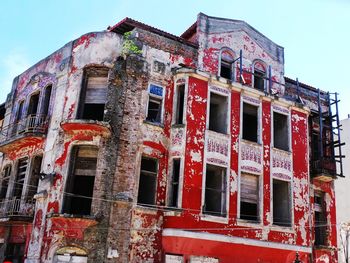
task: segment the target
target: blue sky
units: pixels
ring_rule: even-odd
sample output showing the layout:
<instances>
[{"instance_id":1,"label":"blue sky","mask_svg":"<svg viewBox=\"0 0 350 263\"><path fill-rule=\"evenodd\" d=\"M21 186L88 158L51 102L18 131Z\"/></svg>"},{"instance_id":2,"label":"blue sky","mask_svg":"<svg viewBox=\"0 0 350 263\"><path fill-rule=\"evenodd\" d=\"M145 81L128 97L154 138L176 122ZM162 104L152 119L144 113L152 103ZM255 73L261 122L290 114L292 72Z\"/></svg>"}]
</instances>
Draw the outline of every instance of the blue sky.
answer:
<instances>
[{"instance_id":1,"label":"blue sky","mask_svg":"<svg viewBox=\"0 0 350 263\"><path fill-rule=\"evenodd\" d=\"M350 20L350 0L306 0L283 1L262 0L238 1L234 0L222 1L197 1L188 0L168 1L153 0L143 1L103 1L77 0L45 1L5 0L0 2L1 15L0 20L1 33L0 50L0 102L4 101L11 87L12 79L30 66L70 41L87 32L103 30L127 16L177 35L186 30L195 21L197 13L202 12L208 15L237 19L245 21L275 42L285 48L285 75L291 78L298 77L300 81L327 91L336 91L340 93L341 101L340 108L341 118L346 118L350 111L350 98L349 71L345 66L350 60L350 36L349 32Z\"/></svg>"}]
</instances>

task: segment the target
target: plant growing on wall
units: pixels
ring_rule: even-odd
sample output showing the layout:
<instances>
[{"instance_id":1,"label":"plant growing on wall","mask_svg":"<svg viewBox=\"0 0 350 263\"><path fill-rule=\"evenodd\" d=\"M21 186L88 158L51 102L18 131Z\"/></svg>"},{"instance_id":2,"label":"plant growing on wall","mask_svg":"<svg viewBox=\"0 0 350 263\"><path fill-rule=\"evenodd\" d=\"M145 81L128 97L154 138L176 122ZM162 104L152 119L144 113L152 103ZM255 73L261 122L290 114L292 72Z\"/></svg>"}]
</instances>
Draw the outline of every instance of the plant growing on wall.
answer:
<instances>
[{"instance_id":1,"label":"plant growing on wall","mask_svg":"<svg viewBox=\"0 0 350 263\"><path fill-rule=\"evenodd\" d=\"M131 31L124 33L123 38L124 36L124 40L122 48L122 53L123 55L134 54L142 54L142 50L136 45L134 41L131 37Z\"/></svg>"}]
</instances>

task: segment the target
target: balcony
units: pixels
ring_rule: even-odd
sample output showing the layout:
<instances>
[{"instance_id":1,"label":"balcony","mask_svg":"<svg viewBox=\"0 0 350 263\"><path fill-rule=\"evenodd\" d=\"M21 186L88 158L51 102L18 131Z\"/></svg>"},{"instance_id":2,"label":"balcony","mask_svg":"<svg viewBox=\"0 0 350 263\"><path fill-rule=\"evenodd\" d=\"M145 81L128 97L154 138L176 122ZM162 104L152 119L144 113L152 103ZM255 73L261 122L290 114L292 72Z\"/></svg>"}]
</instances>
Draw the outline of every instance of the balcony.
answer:
<instances>
[{"instance_id":1,"label":"balcony","mask_svg":"<svg viewBox=\"0 0 350 263\"><path fill-rule=\"evenodd\" d=\"M324 182L329 182L335 179L336 179L336 164L334 159L332 158L323 157L322 159L317 160L313 160L311 163L311 174L313 178Z\"/></svg>"},{"instance_id":2,"label":"balcony","mask_svg":"<svg viewBox=\"0 0 350 263\"><path fill-rule=\"evenodd\" d=\"M17 122L9 124L9 125L2 128L0 136L0 151L5 153L16 150L22 147L28 146L40 142L46 133L48 124L47 120L46 115L42 115L29 115Z\"/></svg>"},{"instance_id":3,"label":"balcony","mask_svg":"<svg viewBox=\"0 0 350 263\"><path fill-rule=\"evenodd\" d=\"M65 133L66 134L71 136L75 135L96 136L103 136L101 137L107 138L111 136L111 127L109 123L108 122L92 120L76 119L78 120L65 120L60 123L61 127Z\"/></svg>"},{"instance_id":4,"label":"balcony","mask_svg":"<svg viewBox=\"0 0 350 263\"><path fill-rule=\"evenodd\" d=\"M13 197L15 198L3 199L0 202L0 218L15 219L22 219L20 220L30 219L33 217L35 209L35 200L31 199L23 199L17 198Z\"/></svg>"}]
</instances>

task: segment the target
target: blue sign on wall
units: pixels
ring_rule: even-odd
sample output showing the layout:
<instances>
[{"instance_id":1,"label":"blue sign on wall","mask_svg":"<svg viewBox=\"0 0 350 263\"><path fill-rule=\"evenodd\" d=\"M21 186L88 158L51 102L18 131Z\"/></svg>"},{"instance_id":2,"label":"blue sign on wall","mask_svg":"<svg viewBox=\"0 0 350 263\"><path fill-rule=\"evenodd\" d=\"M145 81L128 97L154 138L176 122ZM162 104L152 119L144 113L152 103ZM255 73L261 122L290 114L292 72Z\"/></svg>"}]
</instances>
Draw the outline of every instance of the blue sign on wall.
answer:
<instances>
[{"instance_id":1,"label":"blue sign on wall","mask_svg":"<svg viewBox=\"0 0 350 263\"><path fill-rule=\"evenodd\" d=\"M153 85L155 84L150 84L150 93L155 95L160 96L162 97L163 95L163 88L159 86Z\"/></svg>"}]
</instances>

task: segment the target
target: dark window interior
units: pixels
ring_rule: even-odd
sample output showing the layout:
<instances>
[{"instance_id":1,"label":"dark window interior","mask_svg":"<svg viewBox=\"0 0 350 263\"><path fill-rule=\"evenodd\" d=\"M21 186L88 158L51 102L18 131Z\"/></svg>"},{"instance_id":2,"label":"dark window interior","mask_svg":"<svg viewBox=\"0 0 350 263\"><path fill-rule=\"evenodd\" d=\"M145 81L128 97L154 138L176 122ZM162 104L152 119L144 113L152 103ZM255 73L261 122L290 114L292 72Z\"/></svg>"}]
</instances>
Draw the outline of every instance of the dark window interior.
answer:
<instances>
[{"instance_id":1,"label":"dark window interior","mask_svg":"<svg viewBox=\"0 0 350 263\"><path fill-rule=\"evenodd\" d=\"M22 100L19 104L16 116L16 121L18 121L22 119L23 109L24 100L23 102Z\"/></svg>"},{"instance_id":2,"label":"dark window interior","mask_svg":"<svg viewBox=\"0 0 350 263\"><path fill-rule=\"evenodd\" d=\"M314 228L315 234L315 245L318 246L326 246L327 244L327 222L325 209L324 198L324 194L319 192L315 192L314 202L315 208L315 230Z\"/></svg>"},{"instance_id":3,"label":"dark window interior","mask_svg":"<svg viewBox=\"0 0 350 263\"><path fill-rule=\"evenodd\" d=\"M228 104L228 100L227 96L224 96L216 94L211 92L210 95L210 99L209 120L209 130L215 131L215 132L227 134L227 126Z\"/></svg>"},{"instance_id":4,"label":"dark window interior","mask_svg":"<svg viewBox=\"0 0 350 263\"><path fill-rule=\"evenodd\" d=\"M146 120L152 122L156 123L160 123L161 122L162 106L162 99L154 97L150 96L148 104L148 110Z\"/></svg>"},{"instance_id":5,"label":"dark window interior","mask_svg":"<svg viewBox=\"0 0 350 263\"><path fill-rule=\"evenodd\" d=\"M262 71L255 68L254 71L254 88L260 90L260 91L264 91L265 87L265 72Z\"/></svg>"},{"instance_id":6,"label":"dark window interior","mask_svg":"<svg viewBox=\"0 0 350 263\"><path fill-rule=\"evenodd\" d=\"M184 97L185 85L181 85L177 86L177 95L176 110L175 115L176 113L175 124L183 124L184 103Z\"/></svg>"},{"instance_id":7,"label":"dark window interior","mask_svg":"<svg viewBox=\"0 0 350 263\"><path fill-rule=\"evenodd\" d=\"M41 167L42 161L42 156L36 156L33 161L32 167L30 175L30 179L28 187L28 192L27 196L28 200L32 199L37 192L39 181L39 175Z\"/></svg>"},{"instance_id":8,"label":"dark window interior","mask_svg":"<svg viewBox=\"0 0 350 263\"><path fill-rule=\"evenodd\" d=\"M97 163L97 155L98 151L97 147L84 146L81 146L73 148L71 160L71 169L69 177L66 183L66 190L67 194L65 197L64 202L63 213L82 215L90 215L91 211L91 207L93 194Z\"/></svg>"},{"instance_id":9,"label":"dark window interior","mask_svg":"<svg viewBox=\"0 0 350 263\"><path fill-rule=\"evenodd\" d=\"M37 113L39 100L39 96L40 94L38 93L33 95L32 95L30 99L27 112L27 116L32 115L36 115Z\"/></svg>"},{"instance_id":10,"label":"dark window interior","mask_svg":"<svg viewBox=\"0 0 350 263\"><path fill-rule=\"evenodd\" d=\"M42 114L44 115L48 115L50 103L51 94L52 90L52 86L51 85L47 87L46 87L44 95L42 110Z\"/></svg>"},{"instance_id":11,"label":"dark window interior","mask_svg":"<svg viewBox=\"0 0 350 263\"><path fill-rule=\"evenodd\" d=\"M205 199L204 213L217 216L226 216L226 169L221 167L216 166L207 164L206 169Z\"/></svg>"},{"instance_id":12,"label":"dark window interior","mask_svg":"<svg viewBox=\"0 0 350 263\"><path fill-rule=\"evenodd\" d=\"M258 107L245 103L243 103L243 139L255 142L258 142Z\"/></svg>"},{"instance_id":13,"label":"dark window interior","mask_svg":"<svg viewBox=\"0 0 350 263\"><path fill-rule=\"evenodd\" d=\"M289 182L283 181L281 180L273 179L273 224L283 226L291 226L291 216L290 195Z\"/></svg>"},{"instance_id":14,"label":"dark window interior","mask_svg":"<svg viewBox=\"0 0 350 263\"><path fill-rule=\"evenodd\" d=\"M23 263L24 261L25 244L23 243L8 243L6 247L5 255L5 260L8 260L14 263Z\"/></svg>"},{"instance_id":15,"label":"dark window interior","mask_svg":"<svg viewBox=\"0 0 350 263\"><path fill-rule=\"evenodd\" d=\"M273 118L274 124L273 122L274 140L274 147L283 150L288 151L289 149L289 145L288 126L289 128L288 122L288 118L286 115L280 114L276 112L273 112Z\"/></svg>"},{"instance_id":16,"label":"dark window interior","mask_svg":"<svg viewBox=\"0 0 350 263\"><path fill-rule=\"evenodd\" d=\"M227 79L231 79L232 77L232 67L231 63L223 60L221 61L220 76Z\"/></svg>"},{"instance_id":17,"label":"dark window interior","mask_svg":"<svg viewBox=\"0 0 350 263\"><path fill-rule=\"evenodd\" d=\"M79 115L81 119L103 121L104 115L105 104L107 99L108 77L108 69L104 68L90 68L85 70L84 74L84 78L82 90L80 100L81 101L80 106Z\"/></svg>"},{"instance_id":18,"label":"dark window interior","mask_svg":"<svg viewBox=\"0 0 350 263\"><path fill-rule=\"evenodd\" d=\"M156 190L157 178L157 173L158 163L157 159L142 157L141 164L139 184L138 195L138 204L143 205L154 205L155 203Z\"/></svg>"},{"instance_id":19,"label":"dark window interior","mask_svg":"<svg viewBox=\"0 0 350 263\"><path fill-rule=\"evenodd\" d=\"M6 198L9 182L11 174L11 166L7 166L4 168L3 175L1 183L0 198L2 200Z\"/></svg>"},{"instance_id":20,"label":"dark window interior","mask_svg":"<svg viewBox=\"0 0 350 263\"><path fill-rule=\"evenodd\" d=\"M0 105L0 131L2 128L5 116L6 110L4 105Z\"/></svg>"},{"instance_id":21,"label":"dark window interior","mask_svg":"<svg viewBox=\"0 0 350 263\"><path fill-rule=\"evenodd\" d=\"M17 172L16 177L14 184L13 197L20 198L21 198L24 184L26 173L27 168L28 164L28 158L24 158L26 159L20 159L18 162Z\"/></svg>"},{"instance_id":22,"label":"dark window interior","mask_svg":"<svg viewBox=\"0 0 350 263\"><path fill-rule=\"evenodd\" d=\"M179 187L180 168L180 159L173 159L172 174L170 189L169 198L169 206L174 207L178 207L178 203Z\"/></svg>"},{"instance_id":23,"label":"dark window interior","mask_svg":"<svg viewBox=\"0 0 350 263\"><path fill-rule=\"evenodd\" d=\"M259 205L258 207L259 201L259 189L258 176L254 175L246 174L241 174L240 203L240 218L242 219L254 221L258 221L259 219Z\"/></svg>"}]
</instances>

